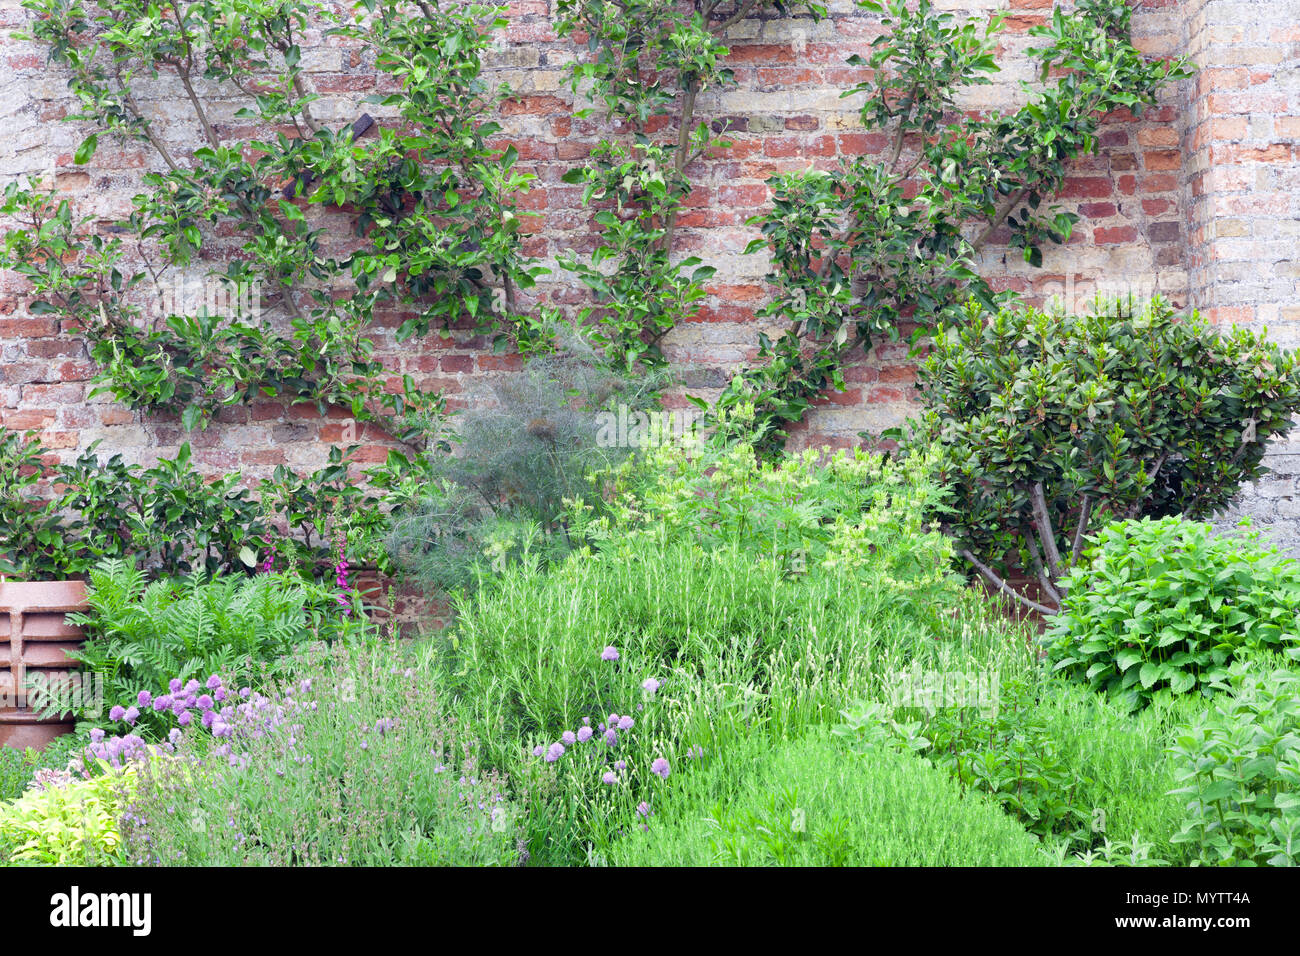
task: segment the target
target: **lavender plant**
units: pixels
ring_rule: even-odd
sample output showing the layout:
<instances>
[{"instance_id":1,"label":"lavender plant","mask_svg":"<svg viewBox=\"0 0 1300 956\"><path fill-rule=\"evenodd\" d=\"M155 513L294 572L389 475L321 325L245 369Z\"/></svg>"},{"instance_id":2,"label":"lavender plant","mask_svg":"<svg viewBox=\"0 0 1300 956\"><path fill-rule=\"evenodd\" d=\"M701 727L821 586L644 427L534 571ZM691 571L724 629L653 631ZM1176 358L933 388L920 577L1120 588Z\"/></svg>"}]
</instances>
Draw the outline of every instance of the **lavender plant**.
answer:
<instances>
[{"instance_id":1,"label":"lavender plant","mask_svg":"<svg viewBox=\"0 0 1300 956\"><path fill-rule=\"evenodd\" d=\"M98 742L111 763L114 750L136 760L136 785L121 818L125 858L137 865L508 865L521 861L515 825L501 775L480 770L476 744L443 709L440 695L426 672L395 662L392 649L339 647L307 651L297 678L278 682L264 694L245 689L218 702L223 685L216 677L209 680L210 701L183 684L164 710L178 715L166 755L143 760L140 742L123 737Z\"/></svg>"}]
</instances>

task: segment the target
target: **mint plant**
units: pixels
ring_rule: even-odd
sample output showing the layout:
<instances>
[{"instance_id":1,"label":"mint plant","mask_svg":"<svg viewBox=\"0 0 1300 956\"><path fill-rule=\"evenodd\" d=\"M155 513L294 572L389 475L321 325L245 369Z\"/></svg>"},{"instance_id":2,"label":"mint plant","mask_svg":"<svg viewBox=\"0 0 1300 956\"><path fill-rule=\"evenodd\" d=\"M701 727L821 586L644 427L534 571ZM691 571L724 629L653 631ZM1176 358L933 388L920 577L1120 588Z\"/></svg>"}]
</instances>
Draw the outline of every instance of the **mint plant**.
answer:
<instances>
[{"instance_id":1,"label":"mint plant","mask_svg":"<svg viewBox=\"0 0 1300 956\"><path fill-rule=\"evenodd\" d=\"M1257 534L1216 535L1211 525L1172 518L1114 523L1104 528L1065 581L1067 589L1062 607L1044 638L1054 668L1099 690L1116 695L1131 707L1140 706L1161 690L1205 693L1228 676L1230 663L1243 652L1282 651L1294 646L1300 632L1300 564L1261 543Z\"/></svg>"},{"instance_id":2,"label":"mint plant","mask_svg":"<svg viewBox=\"0 0 1300 956\"><path fill-rule=\"evenodd\" d=\"M1259 661L1234 663L1214 687L1221 692L1204 718L1179 729L1170 751L1181 786L1176 792L1187 800L1187 822L1173 841L1197 848L1201 864L1295 866L1300 859L1300 676L1290 669L1269 669Z\"/></svg>"}]
</instances>

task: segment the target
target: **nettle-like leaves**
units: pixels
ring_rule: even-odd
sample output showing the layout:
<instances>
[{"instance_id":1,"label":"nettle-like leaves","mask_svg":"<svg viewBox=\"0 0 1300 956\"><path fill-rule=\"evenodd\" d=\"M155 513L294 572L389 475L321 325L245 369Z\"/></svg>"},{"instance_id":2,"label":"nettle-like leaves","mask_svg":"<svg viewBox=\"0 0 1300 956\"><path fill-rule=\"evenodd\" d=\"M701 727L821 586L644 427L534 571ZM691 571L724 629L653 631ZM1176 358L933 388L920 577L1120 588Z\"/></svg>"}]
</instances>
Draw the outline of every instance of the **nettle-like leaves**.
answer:
<instances>
[{"instance_id":1,"label":"nettle-like leaves","mask_svg":"<svg viewBox=\"0 0 1300 956\"><path fill-rule=\"evenodd\" d=\"M1295 866L1300 858L1300 679L1291 667L1271 669L1267 660L1234 663L1214 687L1220 691L1208 713L1190 725L1178 727L1169 754L1180 785L1174 792L1185 800L1186 820L1173 842L1195 846L1200 864L1222 866L1245 865Z\"/></svg>"},{"instance_id":2,"label":"nettle-like leaves","mask_svg":"<svg viewBox=\"0 0 1300 956\"><path fill-rule=\"evenodd\" d=\"M927 410L922 428L945 448L944 478L952 484L954 512L947 522L967 558L1003 590L1006 576L1019 567L1038 576L1045 598L1059 601L1062 573L1079 557L1086 535L1106 521L1143 515L1207 515L1225 508L1242 484L1260 475L1268 439L1286 432L1300 404L1300 373L1295 356L1247 329L1213 330L1194 314L1182 317L1159 298L1147 304L1099 301L1092 313L1080 316L1007 307L990 316L974 300L967 304L962 322L951 325L919 368L918 384Z\"/></svg>"},{"instance_id":3,"label":"nettle-like leaves","mask_svg":"<svg viewBox=\"0 0 1300 956\"><path fill-rule=\"evenodd\" d=\"M1177 694L1197 691L1208 696L1215 682L1227 678L1231 661L1244 654L1266 651L1299 653L1300 564L1261 544L1257 532L1217 535L1210 524L1173 518L1118 522L1101 529L1096 544L1085 553L1087 563L1071 570L1065 601L1044 639L1053 669L1120 698L1134 709L1165 688Z\"/></svg>"},{"instance_id":4,"label":"nettle-like leaves","mask_svg":"<svg viewBox=\"0 0 1300 956\"><path fill-rule=\"evenodd\" d=\"M992 82L1000 14L983 23L935 11L928 0L919 3L858 1L861 8L885 15L870 54L848 60L871 71L871 77L843 94L866 94L860 115L864 126L891 136L883 156L847 160L834 170L779 175L770 181L776 198L772 212L755 218L764 235L746 251L771 248L773 299L763 314L788 324L780 341L760 340L761 366L737 377L720 401L723 406L756 401L768 451L782 447L781 424L800 419L823 388L844 388L837 368L853 351L899 335L900 323L915 323L917 339L959 318L962 304L972 296L990 310L1010 297L996 294L976 271L974 255L1002 229L1031 265L1041 265L1043 243L1068 240L1077 215L1043 204L1060 189L1071 159L1097 150L1097 125L1117 108L1140 114L1166 82L1188 74L1181 63L1147 60L1130 44L1128 6L1108 0L1082 0L1069 15L1058 6L1049 22L1030 31L1045 44L1028 51L1040 68L1040 85L1027 89L1028 101L1014 113L962 114L955 107L960 92Z\"/></svg>"},{"instance_id":5,"label":"nettle-like leaves","mask_svg":"<svg viewBox=\"0 0 1300 956\"><path fill-rule=\"evenodd\" d=\"M491 91L481 76L481 55L503 22L497 6L359 0L353 21L342 22L315 0L204 0L182 4L119 0L91 5L78 0L27 0L31 38L48 44L52 63L66 70L80 108L68 118L95 127L76 152L76 163L89 163L105 137L137 142L156 154L165 170L146 174L129 217L105 234L97 223L76 221L68 204L34 183L8 189L4 211L23 225L7 237L3 264L32 280L38 298L32 309L71 318L87 337L106 389L131 406L180 413L186 428L205 425L220 407L269 395L349 408L356 419L382 419L395 437L422 447L432 446L443 411L441 395L423 393L409 377L391 383L367 332L375 309L409 311L398 337L424 334L468 319L505 349L508 337L531 328L517 312L516 292L531 286L540 269L522 256L514 197L531 179L515 170L516 152L488 146L499 127L485 119L505 90ZM365 124L333 130L316 120L306 81L302 37L317 26L348 38L372 54L391 91L368 98L397 114L375 135L359 139ZM146 316L143 303L150 285L161 300L174 271L224 258L214 276L230 285L223 308L183 306ZM193 114L194 148L168 146L134 89L147 76L177 84ZM214 99L242 101L235 117L259 131L254 139L236 140L210 117ZM357 242L341 244L322 226L311 205L345 209L354 218ZM145 269L124 267L124 243L146 255Z\"/></svg>"}]
</instances>

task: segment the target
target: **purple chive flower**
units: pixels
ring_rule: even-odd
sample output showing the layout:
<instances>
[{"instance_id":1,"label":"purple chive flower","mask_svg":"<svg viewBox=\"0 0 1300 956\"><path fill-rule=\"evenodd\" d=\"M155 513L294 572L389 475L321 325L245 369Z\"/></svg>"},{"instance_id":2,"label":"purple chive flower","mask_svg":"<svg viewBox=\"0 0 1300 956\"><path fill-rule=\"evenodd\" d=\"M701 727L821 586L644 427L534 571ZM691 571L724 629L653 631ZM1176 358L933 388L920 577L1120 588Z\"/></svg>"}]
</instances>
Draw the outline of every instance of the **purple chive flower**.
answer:
<instances>
[{"instance_id":1,"label":"purple chive flower","mask_svg":"<svg viewBox=\"0 0 1300 956\"><path fill-rule=\"evenodd\" d=\"M196 703L199 708L204 711L208 711L212 709L214 705L214 702L211 696L207 694L203 694L197 698Z\"/></svg>"},{"instance_id":2,"label":"purple chive flower","mask_svg":"<svg viewBox=\"0 0 1300 956\"><path fill-rule=\"evenodd\" d=\"M604 739L607 745L611 747L616 746L618 742L618 735L614 728L610 728L606 731Z\"/></svg>"},{"instance_id":3,"label":"purple chive flower","mask_svg":"<svg viewBox=\"0 0 1300 956\"><path fill-rule=\"evenodd\" d=\"M670 766L666 759L659 757L654 760L651 765L651 772L660 777L666 780L670 772Z\"/></svg>"},{"instance_id":4,"label":"purple chive flower","mask_svg":"<svg viewBox=\"0 0 1300 956\"><path fill-rule=\"evenodd\" d=\"M100 728L92 728L89 733L90 738L92 742L97 743L101 742L105 736L105 731Z\"/></svg>"},{"instance_id":5,"label":"purple chive flower","mask_svg":"<svg viewBox=\"0 0 1300 956\"><path fill-rule=\"evenodd\" d=\"M207 690L216 690L222 686L222 682L219 676L214 674L209 677L206 683Z\"/></svg>"},{"instance_id":6,"label":"purple chive flower","mask_svg":"<svg viewBox=\"0 0 1300 956\"><path fill-rule=\"evenodd\" d=\"M593 736L593 732L591 726L583 726L578 731L576 737L577 741L581 742L585 742Z\"/></svg>"},{"instance_id":7,"label":"purple chive flower","mask_svg":"<svg viewBox=\"0 0 1300 956\"><path fill-rule=\"evenodd\" d=\"M138 695L137 700L138 706L142 708L149 707L152 701L152 694L148 691L141 691Z\"/></svg>"},{"instance_id":8,"label":"purple chive flower","mask_svg":"<svg viewBox=\"0 0 1300 956\"><path fill-rule=\"evenodd\" d=\"M227 698L227 691L223 688L218 688L215 692L214 697L216 702L224 702Z\"/></svg>"},{"instance_id":9,"label":"purple chive flower","mask_svg":"<svg viewBox=\"0 0 1300 956\"><path fill-rule=\"evenodd\" d=\"M608 785L615 785L618 779L615 773L611 771L606 771L602 777L602 782Z\"/></svg>"},{"instance_id":10,"label":"purple chive flower","mask_svg":"<svg viewBox=\"0 0 1300 956\"><path fill-rule=\"evenodd\" d=\"M126 712L125 708L120 705L116 705L110 709L109 719L115 722L123 720Z\"/></svg>"},{"instance_id":11,"label":"purple chive flower","mask_svg":"<svg viewBox=\"0 0 1300 956\"><path fill-rule=\"evenodd\" d=\"M134 706L130 706L126 711L123 716L127 723L133 726L140 716L140 710Z\"/></svg>"},{"instance_id":12,"label":"purple chive flower","mask_svg":"<svg viewBox=\"0 0 1300 956\"><path fill-rule=\"evenodd\" d=\"M169 681L169 690L173 695L181 692L184 683L178 678L174 678Z\"/></svg>"},{"instance_id":13,"label":"purple chive flower","mask_svg":"<svg viewBox=\"0 0 1300 956\"><path fill-rule=\"evenodd\" d=\"M628 716L621 716L618 722L619 729L626 730L632 729L634 725L634 721L632 717Z\"/></svg>"},{"instance_id":14,"label":"purple chive flower","mask_svg":"<svg viewBox=\"0 0 1300 956\"><path fill-rule=\"evenodd\" d=\"M201 685L198 680L191 678L185 685L183 689L184 693L188 695L194 694L199 690Z\"/></svg>"},{"instance_id":15,"label":"purple chive flower","mask_svg":"<svg viewBox=\"0 0 1300 956\"><path fill-rule=\"evenodd\" d=\"M192 714L188 711L184 711L178 715L177 721L182 727L187 726L192 722Z\"/></svg>"},{"instance_id":16,"label":"purple chive flower","mask_svg":"<svg viewBox=\"0 0 1300 956\"><path fill-rule=\"evenodd\" d=\"M621 771L625 770L627 766L626 762L623 760L619 760L615 762L614 766L616 770Z\"/></svg>"},{"instance_id":17,"label":"purple chive flower","mask_svg":"<svg viewBox=\"0 0 1300 956\"><path fill-rule=\"evenodd\" d=\"M661 685L659 681L654 678L648 678L640 684L642 689L648 696L654 696Z\"/></svg>"},{"instance_id":18,"label":"purple chive flower","mask_svg":"<svg viewBox=\"0 0 1300 956\"><path fill-rule=\"evenodd\" d=\"M575 735L572 731L565 731L561 736L561 742L566 746L573 746L577 739Z\"/></svg>"},{"instance_id":19,"label":"purple chive flower","mask_svg":"<svg viewBox=\"0 0 1300 956\"><path fill-rule=\"evenodd\" d=\"M539 745L534 748L533 753L533 757L542 757L545 752L544 746Z\"/></svg>"},{"instance_id":20,"label":"purple chive flower","mask_svg":"<svg viewBox=\"0 0 1300 956\"><path fill-rule=\"evenodd\" d=\"M546 752L545 757L546 762L552 763L558 760L566 751L562 743L555 743L550 746Z\"/></svg>"},{"instance_id":21,"label":"purple chive flower","mask_svg":"<svg viewBox=\"0 0 1300 956\"><path fill-rule=\"evenodd\" d=\"M602 661L613 662L619 660L619 654L617 650L614 646L610 645L610 646L605 647L601 655Z\"/></svg>"},{"instance_id":22,"label":"purple chive flower","mask_svg":"<svg viewBox=\"0 0 1300 956\"><path fill-rule=\"evenodd\" d=\"M643 801L636 806L636 811L639 816L648 817L651 813L651 809L648 802Z\"/></svg>"},{"instance_id":23,"label":"purple chive flower","mask_svg":"<svg viewBox=\"0 0 1300 956\"><path fill-rule=\"evenodd\" d=\"M217 717L216 711L208 710L203 713L201 720L202 727L211 728Z\"/></svg>"},{"instance_id":24,"label":"purple chive flower","mask_svg":"<svg viewBox=\"0 0 1300 956\"><path fill-rule=\"evenodd\" d=\"M172 698L168 695L163 695L153 700L153 707L155 711L160 712L165 711L170 709L172 705Z\"/></svg>"}]
</instances>

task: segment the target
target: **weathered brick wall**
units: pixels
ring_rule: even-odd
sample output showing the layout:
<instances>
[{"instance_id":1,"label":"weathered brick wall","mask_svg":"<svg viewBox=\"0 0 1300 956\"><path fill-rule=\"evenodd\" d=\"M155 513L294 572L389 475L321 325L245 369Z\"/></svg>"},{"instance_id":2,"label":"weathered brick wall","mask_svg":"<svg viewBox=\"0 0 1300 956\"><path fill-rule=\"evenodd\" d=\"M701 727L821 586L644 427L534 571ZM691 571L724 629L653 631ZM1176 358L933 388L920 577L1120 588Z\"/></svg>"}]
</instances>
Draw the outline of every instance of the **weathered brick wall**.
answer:
<instances>
[{"instance_id":1,"label":"weathered brick wall","mask_svg":"<svg viewBox=\"0 0 1300 956\"><path fill-rule=\"evenodd\" d=\"M1193 0L1183 4L1186 52L1200 72L1186 90L1183 176L1187 186L1189 290L1192 302L1217 322L1229 322L1261 330L1286 347L1300 347L1300 0ZM1273 473L1244 490L1238 505L1225 524L1246 513L1294 553L1300 550L1300 434L1276 445L1266 461Z\"/></svg>"},{"instance_id":2,"label":"weathered brick wall","mask_svg":"<svg viewBox=\"0 0 1300 956\"><path fill-rule=\"evenodd\" d=\"M1034 271L1002 246L987 247L982 265L995 282L1038 298L1057 293L1076 305L1097 290L1159 291L1178 304L1195 303L1221 318L1297 322L1294 292L1296 88L1296 0L1269 4L1232 0L1145 0L1134 17L1138 45L1155 55L1191 52L1205 73L1168 90L1159 107L1140 119L1113 115L1102 130L1102 155L1076 163L1061 202L1084 217L1068 246L1045 250L1044 268ZM698 255L719 269L699 319L675 330L664 343L669 357L687 367L689 391L710 398L736 368L754 359L758 330L753 311L765 300L766 255L740 255L757 231L744 223L769 201L765 179L777 170L834 166L840 159L881 151L884 137L860 129L856 99L839 97L860 75L845 59L866 49L882 27L845 0L834 0L830 19L750 18L729 32L736 85L700 97L699 118L728 123L734 145L724 155L694 164L692 208L681 220L679 253ZM605 131L599 120L575 118L563 68L581 51L553 34L554 0L515 0L491 63L491 74L516 91L499 118L538 183L520 204L539 215L529 225L528 251L552 266L560 251L590 248L587 214L578 206L579 189L560 182ZM50 444L70 455L97 439L134 461L172 454L184 437L178 424L85 396L93 371L81 342L50 319L25 312L22 282L0 275L0 425L41 429ZM87 215L120 216L154 158L137 148L102 145L89 167L73 167L71 155L85 130L58 120L72 107L64 76L47 66L42 49L7 37L26 17L17 0L0 0L0 178L44 173ZM244 470L251 480L280 463L314 467L345 433L345 417L269 403L230 410L209 430L188 436L203 468ZM858 433L893 426L914 409L906 347L883 344L849 370L847 392L829 396L800 431L796 443L856 443ZM376 316L379 349L391 369L448 391L454 404L468 402L489 376L518 366L515 357L493 357L474 336L396 344L391 336L399 317ZM982 16L1009 7L1002 73L961 105L970 110L1005 108L1023 96L1018 81L1030 79L1026 30L1050 14L1052 0L939 0L937 6ZM360 113L359 99L375 89L375 73L365 58L337 38L317 38L306 58L321 120L340 126ZM180 153L197 146L198 132L176 90L163 83L143 89L146 107L165 119L164 138ZM541 297L571 306L582 297L558 268L539 289ZM1256 249L1274 256L1271 279L1252 276L1220 295L1230 270L1251 274ZM229 101L214 108L219 134L246 136ZM382 455L382 436L362 428L368 458ZM1214 226L1228 211L1244 232L1238 240Z\"/></svg>"}]
</instances>

